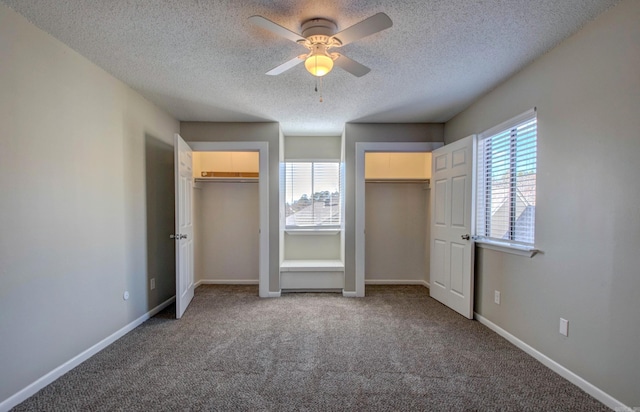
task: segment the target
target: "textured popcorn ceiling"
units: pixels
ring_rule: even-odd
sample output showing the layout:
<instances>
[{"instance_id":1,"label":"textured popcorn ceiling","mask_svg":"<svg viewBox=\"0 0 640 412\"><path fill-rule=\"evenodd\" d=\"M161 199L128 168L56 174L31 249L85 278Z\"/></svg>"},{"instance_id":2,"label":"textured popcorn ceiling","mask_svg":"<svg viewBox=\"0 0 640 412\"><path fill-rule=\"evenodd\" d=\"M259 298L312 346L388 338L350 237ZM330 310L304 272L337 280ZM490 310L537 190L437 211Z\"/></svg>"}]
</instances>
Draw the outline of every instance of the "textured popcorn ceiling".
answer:
<instances>
[{"instance_id":1,"label":"textured popcorn ceiling","mask_svg":"<svg viewBox=\"0 0 640 412\"><path fill-rule=\"evenodd\" d=\"M613 0L339 0L162 0L150 1L118 0L101 1L79 0L0 0L11 8L135 89L180 120L187 121L278 121L285 135L304 135L341 134L345 122L445 122L482 95L575 32L583 25L617 2ZM341 30L378 12L388 13L394 24L389 29L343 47L340 52L372 69L361 79L336 68L324 78L322 104L315 90L315 78L306 72L302 64L278 76L266 76L265 72L305 51L303 47L251 25L246 18L259 14L299 34L301 22L314 16L334 20Z\"/></svg>"}]
</instances>

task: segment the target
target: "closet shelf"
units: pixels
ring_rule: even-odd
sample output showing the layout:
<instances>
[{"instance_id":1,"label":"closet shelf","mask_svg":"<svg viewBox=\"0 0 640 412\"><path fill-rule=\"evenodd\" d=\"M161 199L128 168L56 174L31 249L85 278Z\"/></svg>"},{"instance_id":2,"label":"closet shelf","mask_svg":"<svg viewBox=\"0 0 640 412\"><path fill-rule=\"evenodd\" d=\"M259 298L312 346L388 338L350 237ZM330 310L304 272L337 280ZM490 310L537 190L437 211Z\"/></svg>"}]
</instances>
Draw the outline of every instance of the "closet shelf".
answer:
<instances>
[{"instance_id":1,"label":"closet shelf","mask_svg":"<svg viewBox=\"0 0 640 412\"><path fill-rule=\"evenodd\" d=\"M429 184L431 179L417 178L371 178L369 179L365 179L365 183L424 183Z\"/></svg>"},{"instance_id":2,"label":"closet shelf","mask_svg":"<svg viewBox=\"0 0 640 412\"><path fill-rule=\"evenodd\" d=\"M199 177L194 179L195 183L205 182L209 183L213 182L222 183L259 183L259 177Z\"/></svg>"}]
</instances>

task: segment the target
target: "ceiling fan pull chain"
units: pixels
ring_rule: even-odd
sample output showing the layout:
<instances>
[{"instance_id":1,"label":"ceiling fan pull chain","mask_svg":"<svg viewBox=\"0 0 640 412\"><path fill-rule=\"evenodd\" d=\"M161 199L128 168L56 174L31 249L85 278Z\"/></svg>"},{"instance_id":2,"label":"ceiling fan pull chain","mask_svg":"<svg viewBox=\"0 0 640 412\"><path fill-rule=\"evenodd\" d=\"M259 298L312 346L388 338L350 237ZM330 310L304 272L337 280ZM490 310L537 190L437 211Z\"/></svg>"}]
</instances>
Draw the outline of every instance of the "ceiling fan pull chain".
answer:
<instances>
[{"instance_id":1,"label":"ceiling fan pull chain","mask_svg":"<svg viewBox=\"0 0 640 412\"><path fill-rule=\"evenodd\" d=\"M323 100L322 92L323 88L323 77L320 77L320 101L322 104Z\"/></svg>"}]
</instances>

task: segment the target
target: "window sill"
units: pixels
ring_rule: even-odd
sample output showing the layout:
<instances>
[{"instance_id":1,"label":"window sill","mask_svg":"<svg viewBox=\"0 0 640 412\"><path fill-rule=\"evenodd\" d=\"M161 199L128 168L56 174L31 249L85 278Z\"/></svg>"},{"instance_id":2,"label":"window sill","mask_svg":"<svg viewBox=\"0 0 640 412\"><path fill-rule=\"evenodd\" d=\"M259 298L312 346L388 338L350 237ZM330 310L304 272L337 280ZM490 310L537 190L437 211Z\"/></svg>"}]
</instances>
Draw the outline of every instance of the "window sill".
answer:
<instances>
[{"instance_id":1,"label":"window sill","mask_svg":"<svg viewBox=\"0 0 640 412\"><path fill-rule=\"evenodd\" d=\"M292 235L335 235L341 232L341 229L285 229L285 233Z\"/></svg>"},{"instance_id":2,"label":"window sill","mask_svg":"<svg viewBox=\"0 0 640 412\"><path fill-rule=\"evenodd\" d=\"M475 240L475 243L478 247L497 251L531 258L539 252L539 250L529 246L522 245L503 242L499 242L484 239L480 240Z\"/></svg>"}]
</instances>

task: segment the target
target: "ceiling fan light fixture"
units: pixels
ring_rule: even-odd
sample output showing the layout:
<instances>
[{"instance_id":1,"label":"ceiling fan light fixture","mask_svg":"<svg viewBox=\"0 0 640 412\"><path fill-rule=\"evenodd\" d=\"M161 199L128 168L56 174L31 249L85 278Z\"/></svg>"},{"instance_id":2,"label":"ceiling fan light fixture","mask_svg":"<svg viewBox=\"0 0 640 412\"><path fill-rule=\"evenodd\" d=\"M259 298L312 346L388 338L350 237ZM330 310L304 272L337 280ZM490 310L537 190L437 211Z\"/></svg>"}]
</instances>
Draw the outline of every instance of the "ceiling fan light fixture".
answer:
<instances>
[{"instance_id":1,"label":"ceiling fan light fixture","mask_svg":"<svg viewBox=\"0 0 640 412\"><path fill-rule=\"evenodd\" d=\"M317 77L321 77L327 74L332 70L333 66L333 61L330 56L324 55L312 55L305 60L305 67L309 73Z\"/></svg>"},{"instance_id":2,"label":"ceiling fan light fixture","mask_svg":"<svg viewBox=\"0 0 640 412\"><path fill-rule=\"evenodd\" d=\"M314 45L313 49L310 55L306 58L305 63L305 67L309 73L317 77L321 77L327 74L332 70L334 63L333 58L326 52L326 47L321 47L324 45Z\"/></svg>"}]
</instances>

